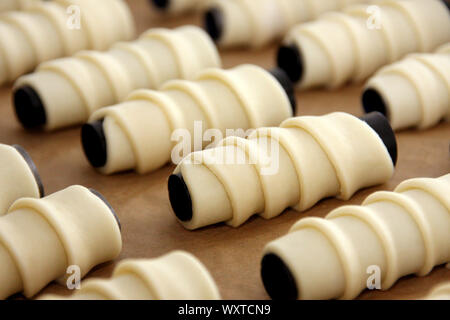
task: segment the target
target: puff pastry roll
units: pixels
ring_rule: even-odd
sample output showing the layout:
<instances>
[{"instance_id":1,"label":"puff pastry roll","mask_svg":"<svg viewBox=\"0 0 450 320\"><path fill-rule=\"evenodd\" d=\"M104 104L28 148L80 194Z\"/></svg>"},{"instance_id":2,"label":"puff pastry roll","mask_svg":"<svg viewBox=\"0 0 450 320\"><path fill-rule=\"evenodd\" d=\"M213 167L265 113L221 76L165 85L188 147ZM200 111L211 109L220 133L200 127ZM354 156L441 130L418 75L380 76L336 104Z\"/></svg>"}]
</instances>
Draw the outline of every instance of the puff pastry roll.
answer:
<instances>
[{"instance_id":1,"label":"puff pastry roll","mask_svg":"<svg viewBox=\"0 0 450 320\"><path fill-rule=\"evenodd\" d=\"M432 52L439 46L450 41L450 11L442 0L384 0L377 2L377 6L367 5L356 5L348 7L341 12L334 12L326 13L314 22L299 25L292 28L278 52L278 65L289 73L291 80L297 83L299 89L304 89L319 86L325 86L331 88L339 87L349 81L360 82L368 77L381 67L403 58L406 54L416 52Z\"/></svg>"},{"instance_id":2,"label":"puff pastry roll","mask_svg":"<svg viewBox=\"0 0 450 320\"><path fill-rule=\"evenodd\" d=\"M321 14L328 11L340 10L348 5L361 2L368 2L363 0L213 0L208 2L205 12L204 17L205 28L214 40L222 47L232 47L241 46L260 47L269 43L274 40L284 36L290 28L299 23L315 19Z\"/></svg>"},{"instance_id":3,"label":"puff pastry roll","mask_svg":"<svg viewBox=\"0 0 450 320\"><path fill-rule=\"evenodd\" d=\"M44 0L2 0L0 3L0 12L11 11L23 10L28 8L36 3L42 1L46 1Z\"/></svg>"},{"instance_id":4,"label":"puff pastry roll","mask_svg":"<svg viewBox=\"0 0 450 320\"><path fill-rule=\"evenodd\" d=\"M450 262L450 174L436 179L423 178L413 179L403 182L392 192L377 192L368 197L361 206L343 206L333 211L325 218L305 218L296 223L287 235L269 243L265 248L261 274L266 289L272 298L295 299L354 299L368 286L371 269L378 269L382 290L387 290L401 277L412 274L425 277L435 266Z\"/></svg>"},{"instance_id":5,"label":"puff pastry roll","mask_svg":"<svg viewBox=\"0 0 450 320\"><path fill-rule=\"evenodd\" d=\"M450 300L450 281L449 283L445 283L434 288L431 292L426 298L428 300Z\"/></svg>"},{"instance_id":6,"label":"puff pastry roll","mask_svg":"<svg viewBox=\"0 0 450 320\"><path fill-rule=\"evenodd\" d=\"M437 54L413 54L401 61L385 67L369 80L362 95L362 101L365 112L379 111L388 117L393 128L397 130L413 127L420 129L425 129L435 126L443 119L450 120L450 43L437 50Z\"/></svg>"},{"instance_id":7,"label":"puff pastry roll","mask_svg":"<svg viewBox=\"0 0 450 320\"><path fill-rule=\"evenodd\" d=\"M13 202L20 198L25 197L39 198L44 196L44 188L38 172L34 163L28 153L21 147L17 145L10 146L8 145L0 144L0 177L1 191L0 202L0 216L4 215Z\"/></svg>"},{"instance_id":8,"label":"puff pastry roll","mask_svg":"<svg viewBox=\"0 0 450 320\"><path fill-rule=\"evenodd\" d=\"M20 76L33 70L39 63L62 57L71 55L78 51L86 49L105 50L114 43L121 40L131 40L134 36L134 22L128 7L123 0L55 0L37 2L25 11L8 12L0 16L0 73L0 84L13 81ZM78 29L76 23L79 18L80 25ZM80 14L78 18L74 15Z\"/></svg>"},{"instance_id":9,"label":"puff pastry roll","mask_svg":"<svg viewBox=\"0 0 450 320\"><path fill-rule=\"evenodd\" d=\"M192 11L198 10L204 6L210 0L149 0L153 5L157 9L161 11L172 15L176 15L181 14Z\"/></svg>"},{"instance_id":10,"label":"puff pastry roll","mask_svg":"<svg viewBox=\"0 0 450 320\"><path fill-rule=\"evenodd\" d=\"M233 137L225 138L218 147L200 152L195 152L183 159L169 179L168 184L170 201L174 212L181 224L188 229L195 229L220 222L224 222L233 227L238 227L254 214L258 214L267 220L281 214L288 206L300 211L307 210L323 198L335 196L346 201L359 189L385 183L392 176L397 156L397 147L395 137L386 118L379 113L372 113L361 119L345 113L333 113L322 117L308 116L289 119L282 123L280 128L261 128L252 133L248 139Z\"/></svg>"},{"instance_id":11,"label":"puff pastry roll","mask_svg":"<svg viewBox=\"0 0 450 320\"><path fill-rule=\"evenodd\" d=\"M56 60L42 64L35 73L21 77L15 84L14 99L15 110L19 120L25 128L42 128L49 130L85 123L93 112L102 107L112 105L124 100L133 90L144 88L156 88L169 79L192 79L200 71L206 68L220 66L220 58L216 48L206 32L195 26L185 26L174 30L162 29L152 29L143 34L137 41L116 44L107 52L87 51L79 53L73 57Z\"/></svg>"},{"instance_id":12,"label":"puff pastry roll","mask_svg":"<svg viewBox=\"0 0 450 320\"><path fill-rule=\"evenodd\" d=\"M78 266L83 278L94 266L114 259L120 254L122 243L119 222L113 210L102 196L95 191L79 186L73 186L41 199L23 198L16 201L10 208L7 214L0 218L0 264L1 268L0 277L0 299L6 298L16 293L22 292L27 297L32 297L53 280L66 281L66 271L69 266Z\"/></svg>"},{"instance_id":13,"label":"puff pastry roll","mask_svg":"<svg viewBox=\"0 0 450 320\"><path fill-rule=\"evenodd\" d=\"M284 120L292 116L295 105L294 88L286 74L280 69L273 70L272 73L253 65L243 65L230 70L224 70L215 68L206 70L197 77L195 81L175 80L166 83L159 91L141 90L132 93L126 101L115 106L100 109L91 116L89 123L82 127L82 141L85 153L91 165L104 174L108 174L133 169L142 174L158 169L174 159L172 154L177 145L185 146L189 144L189 150L182 150L187 154L194 149L201 150L207 144L195 145L194 137L203 138L207 129L219 130L224 136L228 129L241 129L257 128L263 126L277 126ZM178 129L186 129L191 136L179 144L173 137L173 132ZM201 127L197 130L196 121L201 123Z\"/></svg>"},{"instance_id":14,"label":"puff pastry roll","mask_svg":"<svg viewBox=\"0 0 450 320\"><path fill-rule=\"evenodd\" d=\"M114 271L112 278L105 280L97 279L87 280L81 284L81 289L66 299L73 300L220 300L221 296L215 283L209 272L197 258L187 252L175 251L156 259L138 260L127 260L120 263ZM41 297L42 300L61 300L66 298L53 295L46 295Z\"/></svg>"}]
</instances>

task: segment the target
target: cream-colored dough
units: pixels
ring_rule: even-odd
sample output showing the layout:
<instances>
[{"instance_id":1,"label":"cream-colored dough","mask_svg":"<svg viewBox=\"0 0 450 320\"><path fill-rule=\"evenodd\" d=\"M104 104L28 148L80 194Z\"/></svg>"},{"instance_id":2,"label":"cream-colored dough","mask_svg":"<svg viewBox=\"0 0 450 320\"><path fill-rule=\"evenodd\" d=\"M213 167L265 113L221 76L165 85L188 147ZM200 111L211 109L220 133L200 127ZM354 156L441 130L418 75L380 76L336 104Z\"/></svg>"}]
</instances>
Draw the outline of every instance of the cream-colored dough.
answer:
<instances>
[{"instance_id":1,"label":"cream-colored dough","mask_svg":"<svg viewBox=\"0 0 450 320\"><path fill-rule=\"evenodd\" d=\"M289 119L282 123L280 128L262 128L257 130L247 139L235 137L225 138L219 147L193 153L182 161L174 172L181 173L190 193L193 215L190 221L179 221L188 229L195 229L219 222L225 222L234 227L239 226L256 213L267 219L279 216L288 206L300 211L306 210L324 198L334 196L344 200L348 199L359 189L383 183L391 178L394 168L393 163L383 142L374 130L358 118L345 113L333 113L328 115L319 117L308 116ZM262 171L278 160L278 171ZM230 157L234 156L241 161L223 161L223 156ZM277 146L279 150L278 156L273 146Z\"/></svg>"},{"instance_id":2,"label":"cream-colored dough","mask_svg":"<svg viewBox=\"0 0 450 320\"><path fill-rule=\"evenodd\" d=\"M45 0L1 0L0 3L0 12L11 11L22 10L27 9L31 6L37 3L38 2L43 1Z\"/></svg>"},{"instance_id":3,"label":"cream-colored dough","mask_svg":"<svg viewBox=\"0 0 450 320\"><path fill-rule=\"evenodd\" d=\"M0 202L0 216L4 215L13 202L22 197L27 197L38 198L41 196L37 180L40 177L35 177L33 170L22 154L14 147L8 145L0 144L0 183L2 184Z\"/></svg>"},{"instance_id":4,"label":"cream-colored dough","mask_svg":"<svg viewBox=\"0 0 450 320\"><path fill-rule=\"evenodd\" d=\"M377 192L368 197L361 206L344 206L333 211L324 219L318 218L303 218L291 228L289 234L268 244L263 254L275 254L285 263L295 280L299 294L298 299L354 299L367 287L367 281L370 275L367 271L369 266L378 266L381 272L381 290L387 290L401 277L414 273L419 276L425 276L436 266L450 261L450 176L450 174L436 179L422 178L409 180L402 183L392 192Z\"/></svg>"},{"instance_id":5,"label":"cream-colored dough","mask_svg":"<svg viewBox=\"0 0 450 320\"><path fill-rule=\"evenodd\" d=\"M431 292L425 299L430 300L450 300L450 283L444 283L434 288Z\"/></svg>"},{"instance_id":6,"label":"cream-colored dough","mask_svg":"<svg viewBox=\"0 0 450 320\"><path fill-rule=\"evenodd\" d=\"M6 215L0 218L0 264L2 268L0 275L0 298L3 299L22 291L26 297L31 297L37 293L53 280L58 280L65 284L67 268L74 265L79 267L83 278L94 266L116 258L120 253L122 244L119 226L112 211L103 200L86 188L79 186L73 186L41 199L21 198L12 205Z\"/></svg>"},{"instance_id":7,"label":"cream-colored dough","mask_svg":"<svg viewBox=\"0 0 450 320\"><path fill-rule=\"evenodd\" d=\"M192 26L185 26L174 30L162 29L153 29L146 32L136 41L128 43L120 43L113 46L111 50L105 53L92 51L81 52L73 57L56 60L42 64L35 73L21 77L15 84L15 88L23 86L30 86L36 91L43 101L47 117L45 130L52 130L86 122L91 114L99 108L115 104L125 99L133 90L141 88L156 88L169 79L193 79L202 69L221 66L220 59L217 50L209 37L202 29Z\"/></svg>"},{"instance_id":8,"label":"cream-colored dough","mask_svg":"<svg viewBox=\"0 0 450 320\"><path fill-rule=\"evenodd\" d=\"M54 295L46 295L41 297L42 300L61 300L65 299L74 300L220 300L221 296L215 283L209 272L201 262L191 254L181 251L175 251L156 259L140 260L127 260L119 264L114 271L112 278L105 280L96 279L84 281L81 285L81 289L68 298Z\"/></svg>"},{"instance_id":9,"label":"cream-colored dough","mask_svg":"<svg viewBox=\"0 0 450 320\"><path fill-rule=\"evenodd\" d=\"M78 51L86 49L105 50L114 43L121 40L131 40L134 36L134 22L128 7L122 0L56 0L47 2L38 2L25 11L9 12L0 16L0 84L13 81L22 75L31 71L40 63L62 57L71 55ZM79 6L81 15L81 22L80 29L71 29L68 24L74 12L68 10L73 5Z\"/></svg>"},{"instance_id":10,"label":"cream-colored dough","mask_svg":"<svg viewBox=\"0 0 450 320\"><path fill-rule=\"evenodd\" d=\"M162 8L157 8L171 15L177 15L192 11L196 11L201 9L211 0L170 0L169 3L168 7ZM152 1L153 3L153 0L149 0Z\"/></svg>"},{"instance_id":11,"label":"cream-colored dough","mask_svg":"<svg viewBox=\"0 0 450 320\"><path fill-rule=\"evenodd\" d=\"M403 58L406 54L416 52L430 52L434 50L440 45L450 41L450 13L441 0L384 0L377 2L380 19L376 19L368 5L357 5L348 7L342 12L325 13L316 21L310 23L302 24L292 28L285 40L285 45L295 45L301 53L304 71L298 84L299 89L306 89L317 86L323 86L334 88L342 85L349 81L358 82L364 80L382 66ZM376 21L380 22L378 30Z\"/></svg>"},{"instance_id":12,"label":"cream-colored dough","mask_svg":"<svg viewBox=\"0 0 450 320\"><path fill-rule=\"evenodd\" d=\"M325 12L339 10L351 4L363 2L368 2L364 0L253 0L212 0L207 4L207 9L219 9L223 16L223 33L217 43L223 47L247 46L256 47L260 47L269 43L274 40L283 36L290 28L299 23L315 19L321 14Z\"/></svg>"},{"instance_id":13,"label":"cream-colored dough","mask_svg":"<svg viewBox=\"0 0 450 320\"><path fill-rule=\"evenodd\" d=\"M439 53L433 54L413 54L401 61L385 67L380 70L377 74L368 81L365 90L375 90L382 99L386 110L386 114L390 121L393 128L397 130L415 126L419 129L426 129L435 126L444 118L450 121L450 43L438 50ZM369 102L370 106L374 102ZM373 107L378 108L374 104Z\"/></svg>"},{"instance_id":14,"label":"cream-colored dough","mask_svg":"<svg viewBox=\"0 0 450 320\"><path fill-rule=\"evenodd\" d=\"M292 110L288 96L275 77L262 68L252 65L243 65L230 70L214 69L205 70L194 81L176 80L166 83L159 91L139 90L131 94L127 100L119 105L100 109L91 116L90 121L94 121L104 119L103 125L107 144L107 163L98 170L104 174L133 169L142 174L158 169L170 161L172 150L178 142L171 140L172 132L177 129L188 129L192 138L202 139L204 132L211 128L218 129L225 135L227 129L246 129L267 126L277 126L284 120L292 116ZM194 132L194 121L202 121L202 132ZM200 151L207 143L197 146ZM193 148L192 139L187 144Z\"/></svg>"}]
</instances>

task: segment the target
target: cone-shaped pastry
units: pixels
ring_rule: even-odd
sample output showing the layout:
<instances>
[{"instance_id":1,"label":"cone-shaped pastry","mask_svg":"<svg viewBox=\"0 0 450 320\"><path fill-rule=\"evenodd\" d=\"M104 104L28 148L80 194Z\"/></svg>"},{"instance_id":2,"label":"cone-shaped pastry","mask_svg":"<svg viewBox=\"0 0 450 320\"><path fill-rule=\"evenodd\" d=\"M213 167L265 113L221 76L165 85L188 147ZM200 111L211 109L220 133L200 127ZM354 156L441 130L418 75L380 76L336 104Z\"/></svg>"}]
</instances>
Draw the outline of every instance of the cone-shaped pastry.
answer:
<instances>
[{"instance_id":1,"label":"cone-shaped pastry","mask_svg":"<svg viewBox=\"0 0 450 320\"><path fill-rule=\"evenodd\" d=\"M450 282L438 286L432 290L430 294L425 298L428 300L450 300Z\"/></svg>"},{"instance_id":2,"label":"cone-shaped pastry","mask_svg":"<svg viewBox=\"0 0 450 320\"><path fill-rule=\"evenodd\" d=\"M395 130L411 127L426 129L436 125L443 119L450 120L450 43L440 48L436 54L413 54L401 61L383 68L372 78L368 82L362 96L363 109L367 112L378 111L386 115Z\"/></svg>"},{"instance_id":3,"label":"cone-shaped pastry","mask_svg":"<svg viewBox=\"0 0 450 320\"><path fill-rule=\"evenodd\" d=\"M377 267L379 271L381 290L387 290L401 277L414 273L420 276L425 276L436 266L450 261L450 174L436 179L423 178L408 180L399 185L394 192L377 192L368 197L361 206L344 206L333 211L324 219L318 218L304 218L294 225L287 235L269 243L265 248L262 263L262 278L266 289L272 298L285 299L354 299L371 283L369 267Z\"/></svg>"},{"instance_id":4,"label":"cone-shaped pastry","mask_svg":"<svg viewBox=\"0 0 450 320\"><path fill-rule=\"evenodd\" d=\"M135 42L117 44L105 53L92 51L82 52L73 57L43 63L35 73L21 77L15 85L14 102L16 113L23 126L27 128L39 127L49 130L85 123L93 112L102 107L115 104L125 99L133 90L143 88L156 88L169 79L190 79L196 76L198 72L206 68L220 66L220 60L217 50L208 35L200 27L186 26L174 30L162 29L153 29L145 33Z\"/></svg>"},{"instance_id":5,"label":"cone-shaped pastry","mask_svg":"<svg viewBox=\"0 0 450 320\"><path fill-rule=\"evenodd\" d=\"M172 15L176 15L200 9L210 0L149 0L150 3L157 9L161 11Z\"/></svg>"},{"instance_id":6,"label":"cone-shaped pastry","mask_svg":"<svg viewBox=\"0 0 450 320\"><path fill-rule=\"evenodd\" d=\"M14 11L27 9L31 6L41 1L46 1L44 0L4 0L0 1L0 12L10 11Z\"/></svg>"},{"instance_id":7,"label":"cone-shaped pastry","mask_svg":"<svg viewBox=\"0 0 450 320\"><path fill-rule=\"evenodd\" d=\"M168 82L159 91L139 90L131 94L127 101L115 106L101 109L94 113L82 130L82 140L85 153L91 164L105 174L133 169L142 174L156 170L172 160L177 164L180 160L174 159L174 155L181 158L177 145L188 149L183 151L186 156L193 148L200 150L207 145L202 140L207 129L220 130L222 137L231 129L246 129L267 126L277 126L284 120L292 116L295 105L295 98L293 86L286 74L280 68L270 72L253 65L243 65L230 70L214 69L205 70L194 81L176 80ZM178 142L172 140L172 133L178 129L184 129L189 137L183 136L184 141ZM193 139L201 139L198 146Z\"/></svg>"},{"instance_id":8,"label":"cone-shaped pastry","mask_svg":"<svg viewBox=\"0 0 450 320\"><path fill-rule=\"evenodd\" d=\"M44 188L35 165L28 153L21 147L17 145L12 146L0 144L0 195L0 216L4 215L13 202L20 198L24 197L39 198L44 196Z\"/></svg>"},{"instance_id":9,"label":"cone-shaped pastry","mask_svg":"<svg viewBox=\"0 0 450 320\"><path fill-rule=\"evenodd\" d=\"M291 29L278 53L278 65L289 73L291 80L297 83L300 89L305 89L317 86L325 86L331 88L340 86L349 81L358 82L367 78L382 66L403 58L406 54L416 52L432 52L439 46L450 41L450 11L442 0L385 0L377 2L377 6L363 5L353 5L341 12L326 13L314 22L299 25Z\"/></svg>"},{"instance_id":10,"label":"cone-shaped pastry","mask_svg":"<svg viewBox=\"0 0 450 320\"><path fill-rule=\"evenodd\" d=\"M111 279L106 280L94 279L81 283L81 289L68 298L52 295L44 295L39 299L46 300L60 300L64 299L77 300L217 300L221 299L218 289L209 272L201 262L191 254L181 251L175 251L156 259L140 260L128 260L120 263L116 268Z\"/></svg>"},{"instance_id":11,"label":"cone-shaped pastry","mask_svg":"<svg viewBox=\"0 0 450 320\"><path fill-rule=\"evenodd\" d=\"M289 119L282 123L280 128L262 128L257 130L247 139L233 137L223 140L219 147L199 152L194 152L180 163L168 183L170 201L175 214L180 222L188 229L194 229L221 222L237 227L254 214L258 214L267 219L279 216L288 206L300 211L307 210L323 198L335 196L346 201L359 189L380 184L389 180L393 173L397 155L396 139L386 118L379 113L369 114L362 120L345 113L334 113L319 117L308 116Z\"/></svg>"},{"instance_id":12,"label":"cone-shaped pastry","mask_svg":"<svg viewBox=\"0 0 450 320\"><path fill-rule=\"evenodd\" d=\"M23 198L16 201L10 208L7 214L0 218L0 300L22 291L26 297L31 297L37 293L53 280L64 282L66 273L68 267L74 265L79 267L81 272L80 276L84 277L94 266L116 258L120 253L122 245L119 222L114 212L101 195L94 191L80 186L73 186L41 199Z\"/></svg>"},{"instance_id":13,"label":"cone-shaped pastry","mask_svg":"<svg viewBox=\"0 0 450 320\"><path fill-rule=\"evenodd\" d=\"M49 2L43 1L37 2L25 11L9 12L0 16L0 85L15 80L20 76L33 70L39 63L62 57L71 55L78 51L86 49L105 50L117 41L130 40L134 37L134 22L128 7L122 0L54 0ZM68 15L69 10L73 10L73 16Z\"/></svg>"},{"instance_id":14,"label":"cone-shaped pastry","mask_svg":"<svg viewBox=\"0 0 450 320\"><path fill-rule=\"evenodd\" d=\"M204 16L204 20L205 28L214 40L222 47L230 47L243 46L260 47L267 44L276 39L280 38L285 35L290 28L299 23L315 19L322 13L329 11L339 10L351 4L361 2L368 2L363 0L259 0L213 0L208 2Z\"/></svg>"}]
</instances>

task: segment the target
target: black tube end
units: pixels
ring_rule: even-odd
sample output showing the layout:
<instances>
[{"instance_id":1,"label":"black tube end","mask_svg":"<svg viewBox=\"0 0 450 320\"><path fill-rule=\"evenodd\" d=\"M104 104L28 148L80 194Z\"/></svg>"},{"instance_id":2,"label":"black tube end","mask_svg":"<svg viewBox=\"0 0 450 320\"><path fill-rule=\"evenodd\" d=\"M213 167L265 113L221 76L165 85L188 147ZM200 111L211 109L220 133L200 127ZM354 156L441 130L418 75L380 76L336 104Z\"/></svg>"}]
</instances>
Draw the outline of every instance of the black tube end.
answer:
<instances>
[{"instance_id":1,"label":"black tube end","mask_svg":"<svg viewBox=\"0 0 450 320\"><path fill-rule=\"evenodd\" d=\"M291 272L284 262L275 254L266 254L263 258L261 264L261 276L265 288L270 297L274 300L294 300L298 299L298 290L296 282Z\"/></svg>"},{"instance_id":2,"label":"black tube end","mask_svg":"<svg viewBox=\"0 0 450 320\"><path fill-rule=\"evenodd\" d=\"M446 0L442 0L444 4L445 6L446 4L446 6L450 11L450 1Z\"/></svg>"},{"instance_id":3,"label":"black tube end","mask_svg":"<svg viewBox=\"0 0 450 320\"><path fill-rule=\"evenodd\" d=\"M169 177L168 183L169 199L173 210L177 218L181 221L186 222L191 220L193 216L192 202L189 190L185 182L181 173L173 174Z\"/></svg>"},{"instance_id":4,"label":"black tube end","mask_svg":"<svg viewBox=\"0 0 450 320\"><path fill-rule=\"evenodd\" d=\"M119 218L117 214L113 208L103 195L94 189L91 188L90 191L91 192L104 202L106 205L110 210L114 217L115 218L120 230L121 230L121 223Z\"/></svg>"},{"instance_id":5,"label":"black tube end","mask_svg":"<svg viewBox=\"0 0 450 320\"><path fill-rule=\"evenodd\" d=\"M379 112L371 112L360 118L369 125L379 136L381 138L387 149L393 162L394 166L397 164L398 154L398 150L396 137L394 132L388 120L384 115Z\"/></svg>"},{"instance_id":6,"label":"black tube end","mask_svg":"<svg viewBox=\"0 0 450 320\"><path fill-rule=\"evenodd\" d=\"M107 148L106 139L103 128L103 120L99 120L92 123L88 123L83 125L81 132L81 137L83 149L86 156L91 165L95 168L103 167L107 161Z\"/></svg>"},{"instance_id":7,"label":"black tube end","mask_svg":"<svg viewBox=\"0 0 450 320\"><path fill-rule=\"evenodd\" d=\"M302 55L300 51L296 45L292 44L293 45L289 45L281 46L278 51L277 56L277 65L286 72L292 82L295 83L299 82L302 78L304 70L303 59Z\"/></svg>"},{"instance_id":8,"label":"black tube end","mask_svg":"<svg viewBox=\"0 0 450 320\"><path fill-rule=\"evenodd\" d=\"M283 69L279 68L275 68L269 71L277 80L281 85L285 91L289 99L294 116L295 115L297 110L297 105L296 101L295 90L293 82L291 81L289 77Z\"/></svg>"},{"instance_id":9,"label":"black tube end","mask_svg":"<svg viewBox=\"0 0 450 320\"><path fill-rule=\"evenodd\" d=\"M169 8L170 4L170 0L150 0L150 1L154 6L155 7L161 10L164 10Z\"/></svg>"},{"instance_id":10,"label":"black tube end","mask_svg":"<svg viewBox=\"0 0 450 320\"><path fill-rule=\"evenodd\" d=\"M363 92L362 97L362 103L365 113L376 112L378 112L382 114L386 117L388 117L386 104L383 98L377 90L372 88L368 88Z\"/></svg>"},{"instance_id":11,"label":"black tube end","mask_svg":"<svg viewBox=\"0 0 450 320\"><path fill-rule=\"evenodd\" d=\"M45 196L44 187L41 179L36 166L34 162L28 153L24 148L19 145L14 145L11 147L15 148L24 159L28 165L35 179L36 183L38 187L40 197L44 197Z\"/></svg>"},{"instance_id":12,"label":"black tube end","mask_svg":"<svg viewBox=\"0 0 450 320\"><path fill-rule=\"evenodd\" d=\"M20 123L27 129L31 129L41 127L46 124L47 118L45 108L40 97L36 91L30 86L23 86L16 89L13 94L13 102L15 110L16 115Z\"/></svg>"},{"instance_id":13,"label":"black tube end","mask_svg":"<svg viewBox=\"0 0 450 320\"><path fill-rule=\"evenodd\" d=\"M223 34L224 28L224 19L222 11L218 8L214 7L206 11L204 15L204 27L210 36L215 42L219 41Z\"/></svg>"}]
</instances>

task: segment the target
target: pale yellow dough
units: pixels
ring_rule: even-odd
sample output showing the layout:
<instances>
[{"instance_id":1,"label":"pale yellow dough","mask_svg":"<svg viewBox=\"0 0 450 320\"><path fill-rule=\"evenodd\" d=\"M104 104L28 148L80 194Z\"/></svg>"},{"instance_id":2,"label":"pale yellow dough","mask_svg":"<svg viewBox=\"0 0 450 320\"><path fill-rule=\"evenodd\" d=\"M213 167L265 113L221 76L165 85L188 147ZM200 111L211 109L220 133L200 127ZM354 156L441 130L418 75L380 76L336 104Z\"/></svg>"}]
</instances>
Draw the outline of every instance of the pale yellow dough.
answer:
<instances>
[{"instance_id":1,"label":"pale yellow dough","mask_svg":"<svg viewBox=\"0 0 450 320\"><path fill-rule=\"evenodd\" d=\"M358 82L367 78L382 66L403 58L406 54L416 52L430 52L434 50L440 45L450 41L450 12L441 0L383 0L377 2L378 14L374 14L373 8L368 5L357 5L348 7L342 12L326 13L314 22L299 25L293 27L283 42L288 45L293 44L300 49L304 70L298 85L299 89L306 89L318 86L325 86L331 88L339 87L349 81Z\"/></svg>"},{"instance_id":2,"label":"pale yellow dough","mask_svg":"<svg viewBox=\"0 0 450 320\"><path fill-rule=\"evenodd\" d=\"M24 11L10 12L0 15L0 75L0 84L13 81L22 75L31 71L40 63L65 56L69 56L78 51L86 49L105 50L117 41L130 40L134 37L134 21L128 7L123 0L56 0L37 2ZM69 28L71 17L75 11L69 11L72 5L78 6L80 10L80 29Z\"/></svg>"},{"instance_id":3,"label":"pale yellow dough","mask_svg":"<svg viewBox=\"0 0 450 320\"><path fill-rule=\"evenodd\" d=\"M112 278L105 280L97 279L87 280L81 284L81 289L68 298L54 295L46 295L41 297L42 300L61 300L65 299L74 300L220 300L221 296L215 283L209 272L197 258L187 252L175 251L156 259L138 260L127 260L120 263L114 271Z\"/></svg>"},{"instance_id":4,"label":"pale yellow dough","mask_svg":"<svg viewBox=\"0 0 450 320\"><path fill-rule=\"evenodd\" d=\"M104 119L103 125L107 144L107 163L98 170L104 174L133 169L142 174L155 170L170 162L172 150L178 142L171 139L172 132L177 129L187 129L192 137L186 144L194 148L192 140L196 134L198 139L202 139L204 132L211 128L218 129L225 135L227 129L246 129L267 126L277 126L284 120L292 116L292 110L288 97L276 78L263 69L253 65L243 65L229 70L211 69L201 72L195 81L176 80L166 83L159 91L139 90L132 93L125 102L115 106L100 109L91 116L90 121ZM203 131L194 133L194 121L201 121ZM207 143L197 146L200 151Z\"/></svg>"},{"instance_id":5,"label":"pale yellow dough","mask_svg":"<svg viewBox=\"0 0 450 320\"><path fill-rule=\"evenodd\" d=\"M435 287L430 293L430 294L425 297L425 299L430 300L450 300L450 281L446 283L442 284Z\"/></svg>"},{"instance_id":6,"label":"pale yellow dough","mask_svg":"<svg viewBox=\"0 0 450 320\"><path fill-rule=\"evenodd\" d=\"M11 11L22 10L27 9L31 6L37 3L38 2L43 1L45 0L1 0L0 3L0 12Z\"/></svg>"},{"instance_id":7,"label":"pale yellow dough","mask_svg":"<svg viewBox=\"0 0 450 320\"><path fill-rule=\"evenodd\" d=\"M163 11L171 15L177 15L192 11L196 11L201 9L211 0L170 0L168 8L164 8Z\"/></svg>"},{"instance_id":8,"label":"pale yellow dough","mask_svg":"<svg viewBox=\"0 0 450 320\"><path fill-rule=\"evenodd\" d=\"M450 178L450 174L436 179L424 178L413 179L403 182L392 192L377 192L368 197L361 206L343 206L331 212L325 219L317 218L304 218L294 225L286 236L269 243L264 250L264 254L275 254L286 264L295 279L299 294L298 299L354 299L367 287L367 281L370 275L367 271L369 266L378 266L381 272L381 290L387 290L401 277L414 273L419 276L426 276L435 266L450 262Z\"/></svg>"},{"instance_id":9,"label":"pale yellow dough","mask_svg":"<svg viewBox=\"0 0 450 320\"><path fill-rule=\"evenodd\" d=\"M184 159L176 168L175 173L181 173L190 193L194 217L188 221L179 221L188 229L195 229L219 222L225 222L234 227L239 226L256 213L267 219L279 216L288 206L300 211L307 210L323 198L335 196L346 201L359 189L383 183L389 180L394 170L393 163L384 144L375 131L364 122L354 116L344 113L333 113L322 117L309 116L292 118L282 123L280 128L262 128L257 130L247 139L235 137L225 138L219 147L193 153ZM234 155L242 161L222 161L229 155ZM263 171L278 161L275 172ZM278 155L275 148L269 146L277 146L279 150Z\"/></svg>"},{"instance_id":10,"label":"pale yellow dough","mask_svg":"<svg viewBox=\"0 0 450 320\"><path fill-rule=\"evenodd\" d=\"M285 35L290 28L299 23L315 19L324 12L339 10L351 4L363 2L368 2L364 0L254 0L213 0L208 2L207 9L216 8L222 12L223 18L223 33L219 39L218 44L223 47L247 46L256 47L260 47L269 43Z\"/></svg>"},{"instance_id":11,"label":"pale yellow dough","mask_svg":"<svg viewBox=\"0 0 450 320\"><path fill-rule=\"evenodd\" d=\"M8 145L0 144L0 183L2 183L0 201L0 216L4 215L13 202L20 198L25 197L40 198L40 193L39 186L31 168L24 158L18 151L16 148Z\"/></svg>"},{"instance_id":12,"label":"pale yellow dough","mask_svg":"<svg viewBox=\"0 0 450 320\"><path fill-rule=\"evenodd\" d=\"M42 64L35 73L21 77L15 84L16 88L27 85L32 87L39 95L43 101L47 117L45 130L52 130L86 122L91 114L99 108L115 104L123 100L134 90L141 88L157 88L163 83L171 79L193 79L201 70L211 67L219 67L221 63L217 50L209 37L202 29L192 26L185 26L174 30L164 29L152 29L144 33L138 40L133 42L116 44L107 52L86 51L78 53L74 57L56 60Z\"/></svg>"},{"instance_id":13,"label":"pale yellow dough","mask_svg":"<svg viewBox=\"0 0 450 320\"><path fill-rule=\"evenodd\" d=\"M79 266L82 278L96 265L112 260L119 255L122 247L121 235L118 223L111 210L100 198L84 187L78 186L73 186L41 199L21 198L13 204L6 215L0 218L0 264L2 268L0 275L0 300L22 291L26 297L32 297L53 280L59 280L64 284L68 266Z\"/></svg>"},{"instance_id":14,"label":"pale yellow dough","mask_svg":"<svg viewBox=\"0 0 450 320\"><path fill-rule=\"evenodd\" d=\"M450 43L440 48L436 54L413 54L401 61L385 67L380 70L376 75L369 80L366 86L366 90L374 89L381 97L385 105L387 115L393 128L397 130L413 127L420 129L426 129L435 126L443 119L450 120Z\"/></svg>"}]
</instances>

